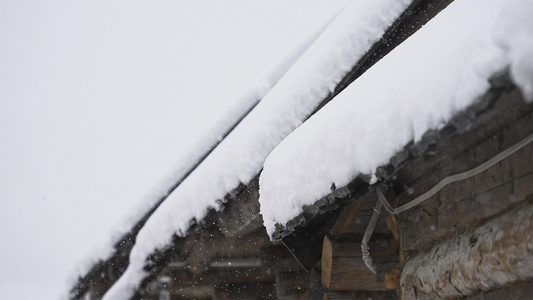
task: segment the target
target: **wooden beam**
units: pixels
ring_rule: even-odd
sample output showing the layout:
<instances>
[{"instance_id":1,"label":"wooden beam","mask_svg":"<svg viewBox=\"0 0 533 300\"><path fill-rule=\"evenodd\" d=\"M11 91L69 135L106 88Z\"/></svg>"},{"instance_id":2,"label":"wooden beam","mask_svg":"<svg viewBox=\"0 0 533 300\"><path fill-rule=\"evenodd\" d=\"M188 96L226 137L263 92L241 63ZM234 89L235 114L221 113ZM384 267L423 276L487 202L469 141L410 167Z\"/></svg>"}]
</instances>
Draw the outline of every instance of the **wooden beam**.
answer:
<instances>
[{"instance_id":1,"label":"wooden beam","mask_svg":"<svg viewBox=\"0 0 533 300\"><path fill-rule=\"evenodd\" d=\"M210 268L203 274L199 276L195 276L185 270L169 270L166 274L173 279L173 283L179 286L192 285L196 285L202 283L217 284L221 284L225 282L241 283L252 282L270 282L275 281L276 277L275 270L271 269L247 268Z\"/></svg>"},{"instance_id":2,"label":"wooden beam","mask_svg":"<svg viewBox=\"0 0 533 300\"><path fill-rule=\"evenodd\" d=\"M429 252L406 261L402 271L401 282L402 293L406 299L422 299L431 298L435 296L449 298L462 298L498 288L533 279L533 214L533 198L527 201L504 215L491 220L474 230L460 235L439 245L434 246Z\"/></svg>"},{"instance_id":3,"label":"wooden beam","mask_svg":"<svg viewBox=\"0 0 533 300\"><path fill-rule=\"evenodd\" d=\"M395 291L339 291L329 290L324 293L323 300L346 300L350 299L357 300L363 299L384 300L393 300L397 298Z\"/></svg>"},{"instance_id":4,"label":"wooden beam","mask_svg":"<svg viewBox=\"0 0 533 300\"><path fill-rule=\"evenodd\" d=\"M216 285L215 288L215 295L214 299L276 299L275 282L269 283L259 283L237 284L231 283Z\"/></svg>"},{"instance_id":5,"label":"wooden beam","mask_svg":"<svg viewBox=\"0 0 533 300\"><path fill-rule=\"evenodd\" d=\"M171 295L172 299L211 299L214 294L214 287L211 285L192 285L188 286L179 286L171 288L169 291Z\"/></svg>"},{"instance_id":6,"label":"wooden beam","mask_svg":"<svg viewBox=\"0 0 533 300\"><path fill-rule=\"evenodd\" d=\"M387 290L383 283L385 272L383 278L378 282L376 275L367 267L362 259L361 242L346 240L332 236L326 236L324 239L322 257L322 282L323 286L329 289L340 290ZM369 243L371 255L378 261L380 259L390 261L398 260L396 255L398 242L391 238L373 237Z\"/></svg>"},{"instance_id":7,"label":"wooden beam","mask_svg":"<svg viewBox=\"0 0 533 300\"><path fill-rule=\"evenodd\" d=\"M361 209L362 204L365 202L367 197L363 197L352 204L348 206L342 211L331 230L331 233L336 234L347 233L352 232L351 228L353 223L355 223L358 215L360 215Z\"/></svg>"},{"instance_id":8,"label":"wooden beam","mask_svg":"<svg viewBox=\"0 0 533 300\"><path fill-rule=\"evenodd\" d=\"M227 238L219 230L202 230L193 247L188 258L188 263L189 271L195 275L200 275L208 269L212 260L217 257L241 257L245 256L252 257L260 257L263 246L270 244L269 239L264 228L262 228L246 235L233 238Z\"/></svg>"},{"instance_id":9,"label":"wooden beam","mask_svg":"<svg viewBox=\"0 0 533 300\"><path fill-rule=\"evenodd\" d=\"M257 268L261 267L261 257L240 257L220 258L212 260L210 264L210 268Z\"/></svg>"},{"instance_id":10,"label":"wooden beam","mask_svg":"<svg viewBox=\"0 0 533 300\"><path fill-rule=\"evenodd\" d=\"M364 234L364 233L373 213L373 209L378 199L376 193L374 192L362 197L342 210L334 225L331 230L331 234ZM381 233L386 234L391 232L391 231L387 224L388 213L384 211L381 215L374 231L374 233Z\"/></svg>"}]
</instances>

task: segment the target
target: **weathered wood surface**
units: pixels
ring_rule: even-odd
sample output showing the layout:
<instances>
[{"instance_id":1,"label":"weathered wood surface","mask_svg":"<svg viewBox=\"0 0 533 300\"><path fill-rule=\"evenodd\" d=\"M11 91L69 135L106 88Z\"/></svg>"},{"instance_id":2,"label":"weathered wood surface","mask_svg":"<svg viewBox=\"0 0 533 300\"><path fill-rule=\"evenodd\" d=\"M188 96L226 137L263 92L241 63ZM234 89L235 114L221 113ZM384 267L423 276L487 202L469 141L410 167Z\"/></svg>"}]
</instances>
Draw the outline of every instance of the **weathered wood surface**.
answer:
<instances>
[{"instance_id":1,"label":"weathered wood surface","mask_svg":"<svg viewBox=\"0 0 533 300\"><path fill-rule=\"evenodd\" d=\"M290 271L278 272L276 280L276 294L278 299L309 299L311 296L311 290L312 284L309 280L308 273L303 270L299 271Z\"/></svg>"},{"instance_id":2,"label":"weathered wood surface","mask_svg":"<svg viewBox=\"0 0 533 300\"><path fill-rule=\"evenodd\" d=\"M361 240L359 236L356 236L353 240L351 235L328 235L324 238L323 251L323 258L338 257L362 257L361 244ZM392 238L380 235L374 235L369 242L370 252L372 256L386 256L395 255L399 244Z\"/></svg>"},{"instance_id":3,"label":"weathered wood surface","mask_svg":"<svg viewBox=\"0 0 533 300\"><path fill-rule=\"evenodd\" d=\"M225 206L224 210L218 213L216 217L216 221L222 233L229 238L236 238L240 236L243 236L263 226L263 221L259 211L260 206L258 201L259 195L259 188L257 183L256 183L249 186L239 194L238 201L233 201Z\"/></svg>"},{"instance_id":4,"label":"weathered wood surface","mask_svg":"<svg viewBox=\"0 0 533 300\"><path fill-rule=\"evenodd\" d=\"M263 248L261 256L262 262L262 269L266 272L271 272L268 270L282 271L289 270L296 271L305 270L283 244L279 244L277 245L271 245Z\"/></svg>"},{"instance_id":5,"label":"weathered wood surface","mask_svg":"<svg viewBox=\"0 0 533 300\"><path fill-rule=\"evenodd\" d=\"M270 244L269 239L264 229L260 229L244 236L232 238L227 237L217 230L204 230L200 231L197 238L190 251L187 264L189 271L195 275L200 275L208 269L211 261L218 256L255 256L260 257L263 246Z\"/></svg>"},{"instance_id":6,"label":"weathered wood surface","mask_svg":"<svg viewBox=\"0 0 533 300\"><path fill-rule=\"evenodd\" d=\"M326 291L323 296L323 300L346 300L350 299L357 300L365 299L380 300L392 300L397 299L397 294L393 291Z\"/></svg>"},{"instance_id":7,"label":"weathered wood surface","mask_svg":"<svg viewBox=\"0 0 533 300\"><path fill-rule=\"evenodd\" d=\"M474 300L498 300L503 299L510 300L514 300L531 299L533 296L533 283L531 280L530 282L522 283L506 288L496 290L491 292L483 293L478 295L467 299Z\"/></svg>"},{"instance_id":8,"label":"weathered wood surface","mask_svg":"<svg viewBox=\"0 0 533 300\"><path fill-rule=\"evenodd\" d=\"M517 88L508 88L503 84L499 84L505 87L494 87L486 93L483 100L479 103L472 106L461 116L466 121L450 121L450 124L438 132L427 132L419 143L406 147L407 157L411 152L411 158L399 163L399 167L395 175L396 180L406 185L405 190L418 180L432 180L440 181L443 175L451 175L457 171L451 163L467 151L475 147L488 138L496 134L531 112L533 104L525 104L520 92ZM464 161L464 168L468 169L476 166L476 162ZM502 76L502 82L511 80ZM417 190L413 195L416 196Z\"/></svg>"},{"instance_id":9,"label":"weathered wood surface","mask_svg":"<svg viewBox=\"0 0 533 300\"><path fill-rule=\"evenodd\" d=\"M390 290L397 289L400 285L401 272L399 268L399 267L393 269L389 272L385 274L384 284L387 289L392 289Z\"/></svg>"},{"instance_id":10,"label":"weathered wood surface","mask_svg":"<svg viewBox=\"0 0 533 300\"><path fill-rule=\"evenodd\" d=\"M169 292L170 292L171 299L212 299L214 292L214 287L211 285L203 285L200 284L192 286L179 286L174 288L170 288ZM160 299L155 297L154 297L154 299Z\"/></svg>"},{"instance_id":11,"label":"weathered wood surface","mask_svg":"<svg viewBox=\"0 0 533 300\"><path fill-rule=\"evenodd\" d=\"M218 284L228 282L238 283L255 282L268 282L275 281L276 277L275 270L273 269L245 268L215 268L209 270L200 276L195 276L185 270L178 270L168 271L164 273L172 278L175 284L180 286L195 285L202 283L207 284Z\"/></svg>"},{"instance_id":12,"label":"weathered wood surface","mask_svg":"<svg viewBox=\"0 0 533 300\"><path fill-rule=\"evenodd\" d=\"M426 254L412 258L406 262L403 268L401 279L401 289L405 299L432 299L436 297L465 297L485 291L489 291L519 282L533 279L533 200L530 198L521 205L502 216L493 219L473 231L468 232L435 246Z\"/></svg>"},{"instance_id":13,"label":"weathered wood surface","mask_svg":"<svg viewBox=\"0 0 533 300\"><path fill-rule=\"evenodd\" d=\"M291 299L302 297L308 298L311 288L319 283L319 275L314 279L310 278L310 273L306 272L283 244L272 245L263 227L243 236L227 237L215 227L198 230L189 235L184 247L180 248L181 260L169 263L165 269L158 276L168 276L171 280L169 286L172 299L197 299L219 297L216 299L256 299L264 296L254 294L256 288L258 293L273 294L264 298ZM159 292L156 282L152 281L145 289L144 297L151 299L156 299Z\"/></svg>"},{"instance_id":14,"label":"weathered wood surface","mask_svg":"<svg viewBox=\"0 0 533 300\"><path fill-rule=\"evenodd\" d=\"M357 219L361 214L362 207L363 203L367 202L367 197L363 197L352 204L343 209L331 230L331 234L355 233L354 225L362 222L362 219Z\"/></svg>"},{"instance_id":15,"label":"weathered wood surface","mask_svg":"<svg viewBox=\"0 0 533 300\"><path fill-rule=\"evenodd\" d=\"M276 299L276 285L273 281L272 283L264 283L232 284L234 283L223 284L215 286L215 292L214 299L247 299L245 300L254 299Z\"/></svg>"},{"instance_id":16,"label":"weathered wood surface","mask_svg":"<svg viewBox=\"0 0 533 300\"><path fill-rule=\"evenodd\" d=\"M378 281L375 273L369 270L362 259L361 243L356 241L348 241L340 239L336 239L332 236L326 236L324 239L322 262L322 283L324 287L334 290L387 290L383 282L384 278ZM396 257L397 247L397 242L393 239L373 237L369 244L372 257L377 261L381 258L392 258L384 261L382 265L390 269L389 261L394 261Z\"/></svg>"},{"instance_id":17,"label":"weathered wood surface","mask_svg":"<svg viewBox=\"0 0 533 300\"><path fill-rule=\"evenodd\" d=\"M415 208L399 215L399 229L402 234L400 240L403 250L414 250L430 246L439 240L447 239L456 233L466 230L484 219L497 215L514 204L523 200L533 193L533 145L529 144L524 148L486 171L474 177L448 185L435 195L422 204ZM461 156L449 161L447 166L436 170L430 175L423 179L411 184L408 189L399 196L399 202L404 203L432 188L435 184L447 175L459 173L472 168L486 161L533 132L533 112L530 111L476 146L468 150Z\"/></svg>"},{"instance_id":18,"label":"weathered wood surface","mask_svg":"<svg viewBox=\"0 0 533 300\"><path fill-rule=\"evenodd\" d=\"M377 202L377 195L373 192L359 199L350 205L343 209L331 230L331 234L359 234L363 235L370 220L373 213L373 209ZM374 231L375 234L386 234L391 233L390 229L387 224L388 213L384 209L381 214L378 222Z\"/></svg>"},{"instance_id":19,"label":"weathered wood surface","mask_svg":"<svg viewBox=\"0 0 533 300\"><path fill-rule=\"evenodd\" d=\"M338 258L332 258L330 270L331 276L328 278L326 274L323 278L323 285L327 288L335 290L369 290L374 291L383 290L387 290L383 283L376 280L376 275L366 266L361 258L347 258L342 257Z\"/></svg>"}]
</instances>

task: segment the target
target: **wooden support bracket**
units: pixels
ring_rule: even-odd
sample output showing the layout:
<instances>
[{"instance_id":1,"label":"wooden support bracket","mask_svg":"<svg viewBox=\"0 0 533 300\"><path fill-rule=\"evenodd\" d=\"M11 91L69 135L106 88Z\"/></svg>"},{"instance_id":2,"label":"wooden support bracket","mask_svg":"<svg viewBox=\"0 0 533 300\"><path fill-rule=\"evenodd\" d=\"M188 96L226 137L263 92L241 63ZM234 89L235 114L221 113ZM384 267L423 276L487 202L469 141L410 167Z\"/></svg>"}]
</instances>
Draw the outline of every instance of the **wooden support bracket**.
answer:
<instances>
[{"instance_id":1,"label":"wooden support bracket","mask_svg":"<svg viewBox=\"0 0 533 300\"><path fill-rule=\"evenodd\" d=\"M340 290L365 290L374 291L387 290L384 284L386 274L394 267L398 264L399 259L396 254L398 245L397 241L392 238L388 238L381 236L374 236L370 242L370 251L372 256L378 265L378 276L369 270L362 259L361 243L347 238L346 236L330 236L324 237L322 263L322 282L323 286L329 289Z\"/></svg>"}]
</instances>

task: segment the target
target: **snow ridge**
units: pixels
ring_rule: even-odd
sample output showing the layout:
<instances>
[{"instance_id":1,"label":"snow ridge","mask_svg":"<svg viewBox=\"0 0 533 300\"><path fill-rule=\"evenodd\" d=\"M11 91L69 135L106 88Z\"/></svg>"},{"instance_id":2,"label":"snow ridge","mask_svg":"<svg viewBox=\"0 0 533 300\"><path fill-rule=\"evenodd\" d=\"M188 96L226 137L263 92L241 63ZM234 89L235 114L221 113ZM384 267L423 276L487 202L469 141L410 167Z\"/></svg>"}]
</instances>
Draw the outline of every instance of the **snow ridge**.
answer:
<instances>
[{"instance_id":1,"label":"snow ridge","mask_svg":"<svg viewBox=\"0 0 533 300\"><path fill-rule=\"evenodd\" d=\"M440 128L456 114L474 102L489 88L488 78L510 65L512 78L528 99L532 100L533 74L533 24L526 12L533 11L533 1L527 0L506 1L456 0L426 25L360 77L320 111L285 139L267 158L260 179L260 197L261 211L267 231L272 237L276 222L283 225L303 212L303 206L309 205L329 194L331 185L343 187L360 174L374 174L377 168L388 163L391 157L411 141L418 141L427 130ZM476 14L476 21L471 20Z\"/></svg>"},{"instance_id":2,"label":"snow ridge","mask_svg":"<svg viewBox=\"0 0 533 300\"><path fill-rule=\"evenodd\" d=\"M103 299L128 298L139 283L147 274L142 270L146 259L154 250L169 244L174 233L184 237L192 219L203 220L209 208L220 208L218 201L241 183L247 183L260 171L267 156L285 137L302 123L373 44L378 41L386 30L410 4L411 0L394 1L390 0L364 0L350 3L277 83L249 115L240 124L153 214L139 233L136 244L130 254L130 265L124 274L108 292Z\"/></svg>"}]
</instances>

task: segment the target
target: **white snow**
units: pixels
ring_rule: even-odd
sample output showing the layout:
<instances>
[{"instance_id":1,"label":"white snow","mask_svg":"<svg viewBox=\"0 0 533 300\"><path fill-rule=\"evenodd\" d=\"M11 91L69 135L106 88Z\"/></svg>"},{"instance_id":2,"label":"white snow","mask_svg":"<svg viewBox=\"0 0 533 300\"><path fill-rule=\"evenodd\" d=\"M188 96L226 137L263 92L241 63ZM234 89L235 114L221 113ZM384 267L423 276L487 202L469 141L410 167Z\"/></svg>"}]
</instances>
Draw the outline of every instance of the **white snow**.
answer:
<instances>
[{"instance_id":1,"label":"white snow","mask_svg":"<svg viewBox=\"0 0 533 300\"><path fill-rule=\"evenodd\" d=\"M174 233L183 236L188 228L191 219L203 220L208 208L220 208L216 201L222 198L241 183L247 183L260 171L267 156L286 136L303 122L369 48L382 37L384 32L409 4L410 0L397 1L385 0L364 0L350 3L263 99L253 111L183 183L156 211L141 230L130 256L130 264L125 273L106 294L105 299L127 298L145 275L142 270L147 256L155 250L168 244Z\"/></svg>"},{"instance_id":2,"label":"white snow","mask_svg":"<svg viewBox=\"0 0 533 300\"><path fill-rule=\"evenodd\" d=\"M191 143L187 148L188 152L180 157L172 173L159 183L158 190L153 190L150 195L139 201L129 213L125 215L124 220L118 222L109 236L106 236L107 240L96 244L98 251L91 250L82 263L78 264L78 268L72 279L76 279L78 275L84 275L99 260L108 258L113 252L113 244L130 230L160 198L168 193L168 189L185 176L199 161L207 153L219 142L223 139L225 134L255 105L262 99L293 64L310 46L324 30L326 26L319 28L307 38L303 40L300 44L292 45L294 48L283 56L278 57L279 61L274 62L273 67L269 66L266 71L262 71L261 77L247 86L243 86L244 93L233 100L228 107L219 107L220 111L216 116L216 120L195 143ZM236 75L233 79L240 79ZM222 95L213 95L217 98ZM315 27L321 25L315 23ZM199 81L194 83L200 85Z\"/></svg>"},{"instance_id":3,"label":"white snow","mask_svg":"<svg viewBox=\"0 0 533 300\"><path fill-rule=\"evenodd\" d=\"M454 2L425 26L354 82L318 113L287 137L267 158L260 179L260 204L265 226L270 235L274 232L276 223L284 224L301 213L303 205L310 205L329 193L332 182L338 187L345 186L359 174L374 174L376 168L389 162L390 158L412 140L417 141L428 129L438 129L455 114L470 105L489 88L487 79L510 64L513 78L525 95L532 96L533 72L533 25L530 13L533 9L533 1L509 1L459 0Z\"/></svg>"},{"instance_id":4,"label":"white snow","mask_svg":"<svg viewBox=\"0 0 533 300\"><path fill-rule=\"evenodd\" d=\"M509 2L503 10L497 23L496 29L494 33L494 42L506 52L506 57L511 68L511 75L514 81L520 88L525 98L529 101L533 101L533 59L531 58L533 53L533 19L530 12L532 11L533 5L531 0L514 0Z\"/></svg>"},{"instance_id":5,"label":"white snow","mask_svg":"<svg viewBox=\"0 0 533 300\"><path fill-rule=\"evenodd\" d=\"M344 6L345 1L268 1L87 1L18 1L0 0L0 141L0 197L2 205L0 213L0 299L57 299L59 294L65 295L77 276L87 271L93 262L110 255L112 243L136 221L180 174L184 172L244 112L266 93L325 24Z\"/></svg>"}]
</instances>

